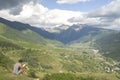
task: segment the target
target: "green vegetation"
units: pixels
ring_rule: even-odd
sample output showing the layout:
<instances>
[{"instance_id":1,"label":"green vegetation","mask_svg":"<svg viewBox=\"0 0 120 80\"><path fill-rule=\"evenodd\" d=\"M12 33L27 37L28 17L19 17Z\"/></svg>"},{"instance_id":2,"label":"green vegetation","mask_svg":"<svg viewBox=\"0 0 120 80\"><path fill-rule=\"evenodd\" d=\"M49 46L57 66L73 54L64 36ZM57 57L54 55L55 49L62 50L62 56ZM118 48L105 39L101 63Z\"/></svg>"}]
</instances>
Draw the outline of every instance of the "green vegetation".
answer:
<instances>
[{"instance_id":1,"label":"green vegetation","mask_svg":"<svg viewBox=\"0 0 120 80\"><path fill-rule=\"evenodd\" d=\"M35 32L29 29L26 29L22 31L17 30L12 28L7 25L0 23L0 35L5 38L12 40L14 42L21 44L23 44L23 46L27 45L27 47L30 46L31 47L37 45L35 44L39 44L36 46L41 45L50 45L55 44L56 46L59 45L60 46L61 45L62 47L62 43L55 41L49 40L44 38ZM31 46L27 44L31 43L32 45Z\"/></svg>"},{"instance_id":2,"label":"green vegetation","mask_svg":"<svg viewBox=\"0 0 120 80\"><path fill-rule=\"evenodd\" d=\"M116 65L117 62L116 62L110 58L103 57L100 53L96 54L94 54L94 52L87 44L83 45L83 44L71 46L68 45L66 46L59 42L46 39L42 37L36 33L28 29L27 31L26 29L21 31L11 28L8 26L4 24L0 23L0 80L35 80L33 79L39 78L42 80L120 80L119 71L115 69L118 68L119 70L119 65ZM12 72L13 66L15 62L19 60L19 59L23 59L29 68L29 69L25 75L13 75ZM83 47L84 45L84 49Z\"/></svg>"},{"instance_id":3,"label":"green vegetation","mask_svg":"<svg viewBox=\"0 0 120 80\"><path fill-rule=\"evenodd\" d=\"M56 73L52 74L47 74L44 78L43 80L120 80L114 77L117 75L111 74L103 74L105 73L101 74L94 74L90 73L86 74L81 74L77 75L68 73L64 74L66 73Z\"/></svg>"},{"instance_id":4,"label":"green vegetation","mask_svg":"<svg viewBox=\"0 0 120 80\"><path fill-rule=\"evenodd\" d=\"M119 58L120 54L119 55L120 49L119 50L120 45L120 32L115 32L108 35L103 36L105 37L100 38L95 41L96 43L95 47L96 46L100 51L101 49L101 53L102 51L106 57L109 57L115 60L116 60L120 61L120 56Z\"/></svg>"},{"instance_id":5,"label":"green vegetation","mask_svg":"<svg viewBox=\"0 0 120 80\"><path fill-rule=\"evenodd\" d=\"M12 48L14 49L5 49L5 52L2 52L0 56L1 62L0 61L1 71L0 69L1 80L4 80L4 78L7 80L7 79L18 80L22 79L23 80L31 80L31 78L34 78L39 77L44 79L42 80L59 80L60 76L61 77L60 80L64 80L68 79L75 80L85 80L89 79L94 80L104 80L106 79L103 75L103 79L101 74L100 79L96 79L95 74L96 76L96 73L102 74L106 74L107 76L116 75L114 74L112 75L110 71L110 74L107 74L106 71L105 67L109 66L111 69L115 68L111 65L115 62L111 60L108 60L104 57L97 55L92 54L92 51L89 51L89 49L85 51L81 49L82 50L77 51L75 50L71 50L67 48L66 49L60 48L54 48L47 46L43 46L39 48L41 49L31 48L25 48L21 49L15 48L13 48L17 46L16 45ZM13 65L19 58L21 58L25 61L29 68L29 69L26 76L22 75L18 76L16 76L12 74ZM88 76L86 73L94 74L92 76ZM84 75L83 75L79 77L78 75L81 75L81 73L85 73ZM1 50L4 50L5 47L2 47L1 45ZM7 77L4 75L3 77L3 71L4 73L5 74L9 76ZM116 76L112 77L116 79L113 80L117 80L117 78ZM48 76L45 74L51 74ZM46 76L47 76L48 79L46 79ZM9 43L11 43L10 41ZM13 42L12 44L14 44ZM61 74L62 73L64 74Z\"/></svg>"}]
</instances>

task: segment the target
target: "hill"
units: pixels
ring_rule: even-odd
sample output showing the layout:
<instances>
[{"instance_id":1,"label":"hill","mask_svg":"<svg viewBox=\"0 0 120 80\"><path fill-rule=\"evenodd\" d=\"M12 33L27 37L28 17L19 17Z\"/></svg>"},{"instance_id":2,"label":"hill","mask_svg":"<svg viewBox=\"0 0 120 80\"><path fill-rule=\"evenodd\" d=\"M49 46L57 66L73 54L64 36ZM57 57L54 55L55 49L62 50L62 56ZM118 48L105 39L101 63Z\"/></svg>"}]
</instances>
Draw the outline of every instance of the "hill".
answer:
<instances>
[{"instance_id":1,"label":"hill","mask_svg":"<svg viewBox=\"0 0 120 80\"><path fill-rule=\"evenodd\" d=\"M21 80L19 79L26 80L33 80L36 76L41 78L46 79L47 74L49 75L48 78L53 79L56 77L51 77L54 75L63 77L63 80L64 80L65 74L69 79L71 75L72 76L73 76L76 78L77 78L78 77L73 75L81 75L80 76L81 80L93 78L90 80L94 80L95 76L101 76L97 79L101 80L103 79L103 75L100 75L104 73L107 77L109 80L115 79L113 80L118 80L117 77L114 76L117 74L112 74L113 73L117 71L114 69L119 68L116 66L116 62L115 62L111 59L106 58L100 55L95 55L90 49L82 50L84 49L79 49L79 51L62 48L55 48L44 46L38 48L40 49L34 48L27 48L29 49L23 48L15 43L12 42L3 38L0 38L0 39L5 41L6 45L4 46L1 45L0 48L2 53L0 55L0 77L1 80L7 79L6 80L12 79L13 80ZM12 74L12 71L14 63L20 58L23 59L28 66L30 70L28 70L27 75L27 76L22 75L20 76L16 76ZM110 79L109 77L110 75L106 73L111 73L111 74L112 78ZM93 73L92 76L90 76L89 75L89 73ZM10 43L12 46L9 47ZM84 77L87 76L88 76L90 77ZM68 72L69 74L67 74ZM70 74L70 76L68 75ZM96 74L98 75L95 75ZM66 80L66 77L65 79Z\"/></svg>"},{"instance_id":2,"label":"hill","mask_svg":"<svg viewBox=\"0 0 120 80\"><path fill-rule=\"evenodd\" d=\"M120 46L119 42L120 44L120 32L116 32L118 31L115 32L108 35L106 35L103 37L96 40L96 46L100 51L101 49L101 53L102 51L104 56L114 58L112 59L116 60L120 61L120 57L119 59L120 53L119 54L120 50L119 48Z\"/></svg>"},{"instance_id":3,"label":"hill","mask_svg":"<svg viewBox=\"0 0 120 80\"><path fill-rule=\"evenodd\" d=\"M101 55L103 53L97 52L99 53L95 54L94 50L90 48L92 46L82 44L82 45L76 48L75 46L64 45L58 41L52 40L47 39L38 33L39 31L39 29L30 26L26 27L25 24L17 22L12 22L8 21L8 23L6 23L2 22L3 20L1 21L0 26L0 80L32 80L40 77L40 79L47 80L58 80L62 77L63 80L70 79L70 78L73 80L79 80L77 79L83 80L87 79L88 80L107 80L105 79L112 80L119 80L119 67L118 62L115 61L110 58L105 57ZM16 76L12 74L12 71L14 63L20 59L23 59L29 68L26 75L24 75ZM88 31L93 31L93 29L91 30L88 29L85 34L82 35L82 37L84 37L83 35L88 35L89 32ZM109 79L109 76L113 76L111 77ZM21 26L19 25L18 24L22 24ZM13 23L17 23L16 25ZM20 27L17 27L17 26L18 25ZM7 22L6 19L5 22ZM100 77L97 76L99 75Z\"/></svg>"},{"instance_id":4,"label":"hill","mask_svg":"<svg viewBox=\"0 0 120 80\"><path fill-rule=\"evenodd\" d=\"M9 21L5 19L1 18L0 17L0 22L4 24L5 25L9 26L9 28L11 28L20 32L22 32L22 33L24 36L26 32L26 35L30 34L29 37L30 39L32 35L32 37L33 37L33 32L35 37L35 38L33 38L31 39L36 39L36 37L37 36L39 36L44 43L45 40L43 38L54 40L60 41L61 42L65 44L69 44L71 42L75 41L79 39L81 39L82 42L82 38L83 40L85 36L88 36L93 37L99 34L102 34L104 32L111 32L112 30L105 29L101 28L97 28L92 26L79 24L70 26L68 28L60 30L59 33L55 32L49 32L43 29L32 26L31 26L28 24L26 24L14 21ZM17 33L16 31L15 35ZM62 27L61 25L60 27ZM19 32L18 34L20 34ZM36 33L37 35L35 35Z\"/></svg>"},{"instance_id":5,"label":"hill","mask_svg":"<svg viewBox=\"0 0 120 80\"><path fill-rule=\"evenodd\" d=\"M58 46L62 46L62 43L59 42L54 40L50 40L43 37L34 30L38 30L36 29L38 28L35 28L27 24L25 24L17 22L13 22L6 20L2 18L0 18L0 35L6 38L13 40L14 43L14 41L21 45L23 44L25 46L26 44L27 48L29 46L35 46L37 45L35 44L39 44L37 46L39 45L49 45L54 46L54 45ZM43 31L45 30L38 29L39 30ZM32 44L27 44L30 43Z\"/></svg>"}]
</instances>

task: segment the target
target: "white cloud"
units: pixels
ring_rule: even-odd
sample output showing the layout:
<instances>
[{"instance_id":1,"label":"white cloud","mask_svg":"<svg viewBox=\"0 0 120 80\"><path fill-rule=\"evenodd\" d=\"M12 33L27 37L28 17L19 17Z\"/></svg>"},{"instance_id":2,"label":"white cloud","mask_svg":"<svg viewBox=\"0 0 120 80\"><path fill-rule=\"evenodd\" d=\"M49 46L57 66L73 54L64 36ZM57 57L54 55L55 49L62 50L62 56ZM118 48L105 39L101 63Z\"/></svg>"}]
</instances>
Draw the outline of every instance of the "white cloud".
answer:
<instances>
[{"instance_id":1,"label":"white cloud","mask_svg":"<svg viewBox=\"0 0 120 80\"><path fill-rule=\"evenodd\" d=\"M78 17L74 17L68 20L69 21L74 24L83 24L92 25L96 25L100 24L100 19L98 18L91 18L84 15Z\"/></svg>"},{"instance_id":2,"label":"white cloud","mask_svg":"<svg viewBox=\"0 0 120 80\"><path fill-rule=\"evenodd\" d=\"M105 6L104 6L101 8L95 11L88 13L88 17L91 18L99 18L99 22L100 22L98 25L105 28L114 29L120 29L120 9L119 11L120 7L120 0L113 0L111 3Z\"/></svg>"},{"instance_id":3,"label":"white cloud","mask_svg":"<svg viewBox=\"0 0 120 80\"><path fill-rule=\"evenodd\" d=\"M57 3L61 4L68 3L66 4L71 4L81 2L86 2L91 0L57 0Z\"/></svg>"},{"instance_id":4,"label":"white cloud","mask_svg":"<svg viewBox=\"0 0 120 80\"><path fill-rule=\"evenodd\" d=\"M14 21L15 19L15 21L19 21L21 22L30 24L34 26L41 27L54 27L62 24L71 25L71 23L67 20L73 17L76 17L81 15L83 13L78 12L63 10L56 9L52 10L50 10L47 8L46 8L38 3L36 4L32 3L34 2L29 2L31 3L25 4L22 8L22 10L19 15L13 15L9 13L9 10L1 10L0 13L0 17L6 18L6 19Z\"/></svg>"},{"instance_id":5,"label":"white cloud","mask_svg":"<svg viewBox=\"0 0 120 80\"><path fill-rule=\"evenodd\" d=\"M73 17L77 17L81 15L81 13L80 12L76 12L63 10L53 9L55 10L50 10L49 12L44 15L44 17L47 25L47 23L49 23L59 25L63 24L70 25L72 24L69 22L68 23L68 19L69 19Z\"/></svg>"},{"instance_id":6,"label":"white cloud","mask_svg":"<svg viewBox=\"0 0 120 80\"><path fill-rule=\"evenodd\" d=\"M101 8L91 13L90 12L90 16L99 17L120 17L120 9L119 11L120 7L120 0L113 0L111 3L105 6L104 6Z\"/></svg>"},{"instance_id":7,"label":"white cloud","mask_svg":"<svg viewBox=\"0 0 120 80\"><path fill-rule=\"evenodd\" d=\"M22 15L22 19L25 18L23 19L25 20L20 20L23 21L32 25L35 26L42 27L40 26L45 27L54 27L58 25L64 24L69 25L71 25L71 23L67 21L69 18L74 17L80 16L81 14L80 12L76 12L63 10L56 9L52 10L50 10L46 8L39 4L38 4L34 6L30 4L29 5L25 5L23 8L23 10L20 15L21 17Z\"/></svg>"},{"instance_id":8,"label":"white cloud","mask_svg":"<svg viewBox=\"0 0 120 80\"><path fill-rule=\"evenodd\" d=\"M112 29L119 30L120 30L120 18L116 18L118 19L114 19L113 21L104 23L103 21L102 23L104 28ZM103 25L106 24L105 26Z\"/></svg>"},{"instance_id":9,"label":"white cloud","mask_svg":"<svg viewBox=\"0 0 120 80\"><path fill-rule=\"evenodd\" d=\"M62 10L57 9L51 10L45 7L38 3L34 4L36 3L32 2L32 1L26 4L22 7L22 11L17 15L14 15L10 14L10 10L9 9L1 10L0 11L0 17L6 18L6 19L14 21L19 21L25 23L27 23L34 26L41 27L53 27L63 24L67 25L78 24L76 23L82 24L95 25L101 27L113 29L120 29L120 0L115 0L113 1L109 4L95 11L88 13L84 14L84 13L72 11Z\"/></svg>"},{"instance_id":10,"label":"white cloud","mask_svg":"<svg viewBox=\"0 0 120 80\"><path fill-rule=\"evenodd\" d=\"M98 27L106 28L111 29L119 29L120 31L120 9L119 11L120 7L120 0L115 0L113 1L109 4L105 6L104 6L97 10L92 12L88 12L87 14L82 15L82 18L81 16L79 17L74 17L68 20L72 23L79 24L77 23L81 24L85 24L92 25Z\"/></svg>"}]
</instances>

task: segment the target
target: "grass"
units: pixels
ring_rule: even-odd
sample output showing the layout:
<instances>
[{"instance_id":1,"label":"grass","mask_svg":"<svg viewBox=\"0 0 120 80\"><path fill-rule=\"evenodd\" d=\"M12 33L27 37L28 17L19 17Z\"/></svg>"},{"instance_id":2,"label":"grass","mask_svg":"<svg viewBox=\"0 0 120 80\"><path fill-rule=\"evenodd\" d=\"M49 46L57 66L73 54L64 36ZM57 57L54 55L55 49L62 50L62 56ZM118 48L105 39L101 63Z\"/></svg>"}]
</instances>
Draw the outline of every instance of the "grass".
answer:
<instances>
[{"instance_id":1,"label":"grass","mask_svg":"<svg viewBox=\"0 0 120 80\"><path fill-rule=\"evenodd\" d=\"M3 24L0 24L0 80L34 80L34 78L30 78L33 76L37 76L44 80L46 80L46 76L49 75L47 80L60 80L62 79L57 79L62 77L63 80L72 80L73 77L73 80L115 80L119 80L119 74L115 74L111 72L106 74L105 67L107 67L112 68L110 69L117 68L113 65L112 61L114 60L108 60L104 57L102 55L100 56L94 55L92 49L86 44L90 44L91 43L84 44L86 45L81 44L77 44L64 46L63 44L45 39L34 32L33 32L30 30L28 30L18 31L7 26ZM30 77L28 77L28 75L21 75L17 76L12 74L12 70L14 63L19 59L21 58L27 62L29 69L32 71L28 71L28 73ZM5 30L9 31L6 34Z\"/></svg>"},{"instance_id":2,"label":"grass","mask_svg":"<svg viewBox=\"0 0 120 80\"><path fill-rule=\"evenodd\" d=\"M27 77L26 75L15 75L11 73L13 72L9 73L11 72L4 72L0 73L0 80L34 80L34 78Z\"/></svg>"},{"instance_id":3,"label":"grass","mask_svg":"<svg viewBox=\"0 0 120 80\"><path fill-rule=\"evenodd\" d=\"M77 74L65 73L56 73L52 74L48 74L42 79L45 80L119 80L119 78L117 78L115 74L111 74L101 73L83 73L76 75Z\"/></svg>"}]
</instances>

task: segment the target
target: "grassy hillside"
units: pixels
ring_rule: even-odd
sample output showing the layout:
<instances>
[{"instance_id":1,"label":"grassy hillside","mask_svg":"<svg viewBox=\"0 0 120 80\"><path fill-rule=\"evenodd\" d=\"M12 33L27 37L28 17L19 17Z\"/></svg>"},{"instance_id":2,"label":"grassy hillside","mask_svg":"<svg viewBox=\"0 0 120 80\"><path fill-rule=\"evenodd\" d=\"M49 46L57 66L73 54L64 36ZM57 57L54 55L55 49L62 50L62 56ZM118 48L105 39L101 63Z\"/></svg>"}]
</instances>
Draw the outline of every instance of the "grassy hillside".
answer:
<instances>
[{"instance_id":1,"label":"grassy hillside","mask_svg":"<svg viewBox=\"0 0 120 80\"><path fill-rule=\"evenodd\" d=\"M72 50L68 48L58 48L46 46L43 46L38 49L36 48L23 48L21 47L17 44L3 38L0 38L0 43L3 43L1 42L3 39L5 43L6 41L6 45L4 46L0 45L1 54L0 55L0 77L1 75L0 79L2 80L6 79L5 80L13 79L11 80L21 80L19 79L26 80L33 80L33 77L39 77L44 80L60 80L55 78L60 76L64 79L62 80L67 80L66 79L65 75L69 79L71 76L75 78L75 79L72 80L77 80L80 78L81 80L88 79L95 80L102 80L104 79L103 73L107 76L111 76L109 75L113 76L114 80L118 80L116 76L120 77L116 74L112 74L112 70L116 68L117 67L112 65L116 63L114 61L106 58L99 55L95 55L90 49L82 50L84 49L79 49L79 51L77 51L73 49ZM16 76L12 74L13 64L19 59L23 59L27 65L28 65L29 69L26 75L24 75ZM102 76L98 79L96 79L95 75L96 73L101 75ZM92 77L88 75L88 73L93 73ZM46 79L46 76L49 75L48 78L50 79ZM16 48L16 45L18 46L21 48ZM105 73L107 72L108 70L110 74ZM10 43L11 44L13 45L9 47ZM66 73L71 73L69 74ZM7 44L8 42L9 44ZM110 68L110 72L109 70ZM106 77L108 78L110 77ZM79 75L81 76L78 76ZM85 77L86 76L88 77ZM65 79L64 78L65 76Z\"/></svg>"},{"instance_id":2,"label":"grassy hillside","mask_svg":"<svg viewBox=\"0 0 120 80\"><path fill-rule=\"evenodd\" d=\"M46 39L39 35L35 32L29 29L26 29L22 28L22 30L19 30L12 28L9 26L2 23L0 23L0 80L36 80L34 79L39 78L42 80L88 80L118 80L120 79L119 70L115 70L118 69L119 69L119 67L115 61L110 58L107 58L99 54L101 54L102 53L95 54L95 52L87 45L82 45L82 44L75 46L76 45L70 46L65 46L59 42ZM19 75L17 76L12 73L13 68L14 64L20 59L23 59L25 64L27 64L28 68L27 73L24 75Z\"/></svg>"},{"instance_id":3,"label":"grassy hillside","mask_svg":"<svg viewBox=\"0 0 120 80\"><path fill-rule=\"evenodd\" d=\"M118 61L120 60L119 55L120 57L120 52L119 54L120 50L119 48L120 46L120 32L119 31L109 30L101 30L98 35L92 36L91 34L84 36L81 38L77 40L70 43L69 45L74 47L77 48L81 47L86 48L86 46L89 48L96 49L100 51L100 53L107 57L111 58Z\"/></svg>"},{"instance_id":4,"label":"grassy hillside","mask_svg":"<svg viewBox=\"0 0 120 80\"><path fill-rule=\"evenodd\" d=\"M32 46L30 47L35 46L37 45L35 44L42 45L48 45L52 46L50 45L54 46L54 45L58 46L62 46L62 43L55 41L49 40L44 38L35 32L29 29L27 29L20 31L16 29L14 29L7 25L0 23L0 35L4 37L5 38L13 40L13 42L16 42L20 44L21 46L23 44L24 47L26 44L27 47ZM32 44L29 44L30 43Z\"/></svg>"},{"instance_id":5,"label":"grassy hillside","mask_svg":"<svg viewBox=\"0 0 120 80\"><path fill-rule=\"evenodd\" d=\"M110 57L116 60L120 61L120 57L119 59L120 53L120 48L119 50L120 44L120 32L116 32L118 31L115 32L110 34L96 40L96 47L102 51L100 52L103 52L106 57Z\"/></svg>"}]
</instances>

